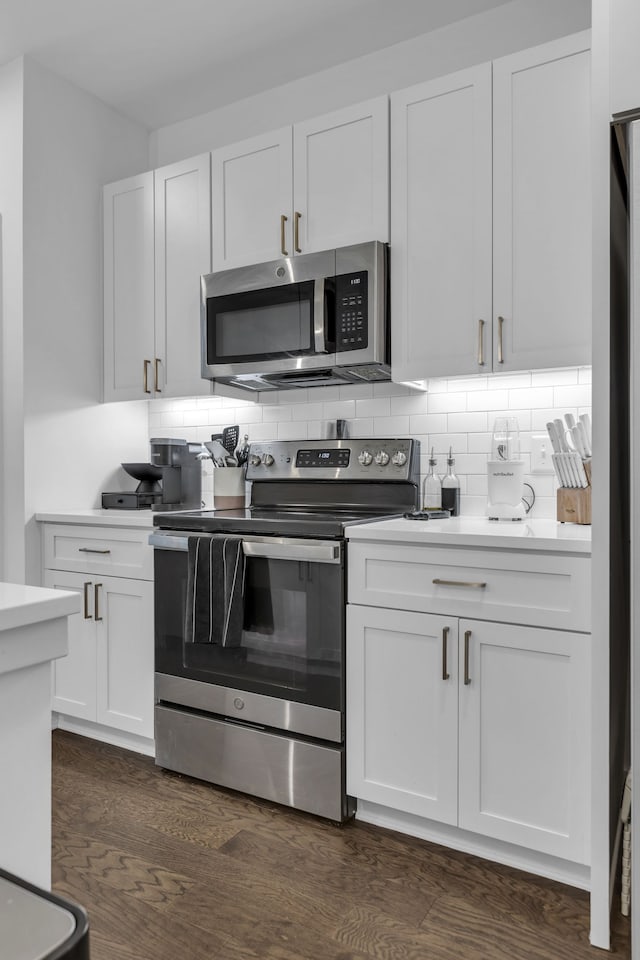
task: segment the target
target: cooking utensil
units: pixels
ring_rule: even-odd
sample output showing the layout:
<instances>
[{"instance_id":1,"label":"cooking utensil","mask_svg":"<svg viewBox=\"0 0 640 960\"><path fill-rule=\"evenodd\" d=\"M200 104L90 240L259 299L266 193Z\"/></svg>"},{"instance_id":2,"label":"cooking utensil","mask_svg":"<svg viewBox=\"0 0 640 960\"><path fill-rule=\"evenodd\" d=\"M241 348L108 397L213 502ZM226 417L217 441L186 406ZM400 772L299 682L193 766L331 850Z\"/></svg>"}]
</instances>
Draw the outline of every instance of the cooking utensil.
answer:
<instances>
[{"instance_id":1,"label":"cooking utensil","mask_svg":"<svg viewBox=\"0 0 640 960\"><path fill-rule=\"evenodd\" d=\"M233 426L225 427L222 433L222 445L229 454L233 455L238 445L239 435L239 428L237 424Z\"/></svg>"},{"instance_id":2,"label":"cooking utensil","mask_svg":"<svg viewBox=\"0 0 640 960\"><path fill-rule=\"evenodd\" d=\"M248 434L245 434L243 438L243 443L236 450L236 457L239 467L243 465L247 462L248 458L249 451Z\"/></svg>"},{"instance_id":3,"label":"cooking utensil","mask_svg":"<svg viewBox=\"0 0 640 960\"><path fill-rule=\"evenodd\" d=\"M204 445L211 455L216 467L225 467L225 459L228 454L227 450L225 449L220 441L215 439L208 442L204 442Z\"/></svg>"}]
</instances>

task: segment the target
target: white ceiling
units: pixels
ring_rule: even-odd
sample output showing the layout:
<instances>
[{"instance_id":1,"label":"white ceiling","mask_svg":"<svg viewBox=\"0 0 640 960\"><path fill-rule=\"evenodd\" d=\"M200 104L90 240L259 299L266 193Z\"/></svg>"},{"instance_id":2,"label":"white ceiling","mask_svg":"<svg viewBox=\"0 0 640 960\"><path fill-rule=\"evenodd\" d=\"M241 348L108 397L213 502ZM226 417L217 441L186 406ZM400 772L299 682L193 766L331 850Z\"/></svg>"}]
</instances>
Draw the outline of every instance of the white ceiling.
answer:
<instances>
[{"instance_id":1,"label":"white ceiling","mask_svg":"<svg viewBox=\"0 0 640 960\"><path fill-rule=\"evenodd\" d=\"M0 0L0 65L25 53L103 100L122 113L154 129L324 69L500 5L510 0Z\"/></svg>"}]
</instances>

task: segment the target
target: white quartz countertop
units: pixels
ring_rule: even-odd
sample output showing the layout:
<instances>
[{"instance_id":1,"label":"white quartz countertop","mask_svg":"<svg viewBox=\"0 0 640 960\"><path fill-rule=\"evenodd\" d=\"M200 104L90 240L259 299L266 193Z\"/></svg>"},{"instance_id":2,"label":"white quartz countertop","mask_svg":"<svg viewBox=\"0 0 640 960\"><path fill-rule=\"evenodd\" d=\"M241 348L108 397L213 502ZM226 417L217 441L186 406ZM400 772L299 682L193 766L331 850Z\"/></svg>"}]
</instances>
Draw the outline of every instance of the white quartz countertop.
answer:
<instances>
[{"instance_id":1,"label":"white quartz countertop","mask_svg":"<svg viewBox=\"0 0 640 960\"><path fill-rule=\"evenodd\" d=\"M80 594L76 592L0 582L0 632L66 616L80 611L81 605Z\"/></svg>"},{"instance_id":2,"label":"white quartz countertop","mask_svg":"<svg viewBox=\"0 0 640 960\"><path fill-rule=\"evenodd\" d=\"M72 524L83 524L113 527L124 527L153 528L153 518L156 514L149 509L137 510L95 509L73 511L36 513L35 517L36 521Z\"/></svg>"},{"instance_id":3,"label":"white quartz countertop","mask_svg":"<svg viewBox=\"0 0 640 960\"><path fill-rule=\"evenodd\" d=\"M478 517L456 517L451 519L427 520L393 519L353 525L347 528L346 535L350 540L388 542L410 544L433 544L485 548L549 551L591 555L591 526L563 523L552 520L535 519L512 522L497 522Z\"/></svg>"}]
</instances>

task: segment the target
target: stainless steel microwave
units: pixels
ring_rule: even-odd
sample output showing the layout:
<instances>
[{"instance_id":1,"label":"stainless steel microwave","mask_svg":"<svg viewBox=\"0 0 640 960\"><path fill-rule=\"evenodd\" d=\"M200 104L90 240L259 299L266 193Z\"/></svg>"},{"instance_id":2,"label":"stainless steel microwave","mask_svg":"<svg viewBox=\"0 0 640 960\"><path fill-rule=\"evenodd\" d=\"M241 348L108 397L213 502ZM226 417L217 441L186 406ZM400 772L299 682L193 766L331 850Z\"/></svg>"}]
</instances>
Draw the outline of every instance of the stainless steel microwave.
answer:
<instances>
[{"instance_id":1,"label":"stainless steel microwave","mask_svg":"<svg viewBox=\"0 0 640 960\"><path fill-rule=\"evenodd\" d=\"M284 258L275 261L213 273L201 278L201 341L203 377L253 391L390 380L390 339L388 319L388 246L374 241L338 249Z\"/></svg>"}]
</instances>

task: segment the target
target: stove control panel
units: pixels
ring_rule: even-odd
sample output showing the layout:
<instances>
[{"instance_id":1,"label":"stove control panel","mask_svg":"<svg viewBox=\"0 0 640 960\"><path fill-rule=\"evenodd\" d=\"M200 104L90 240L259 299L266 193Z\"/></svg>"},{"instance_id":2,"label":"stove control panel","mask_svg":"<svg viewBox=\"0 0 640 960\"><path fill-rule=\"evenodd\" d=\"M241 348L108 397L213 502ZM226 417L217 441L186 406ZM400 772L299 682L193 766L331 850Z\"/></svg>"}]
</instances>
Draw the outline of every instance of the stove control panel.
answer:
<instances>
[{"instance_id":1,"label":"stove control panel","mask_svg":"<svg viewBox=\"0 0 640 960\"><path fill-rule=\"evenodd\" d=\"M255 442L251 444L247 468L247 479L252 481L267 480L298 480L302 479L321 480L333 479L361 481L366 480L387 481L410 480L417 482L419 475L419 441L404 438L392 439L373 438L369 439L334 439L311 441L275 441Z\"/></svg>"}]
</instances>

